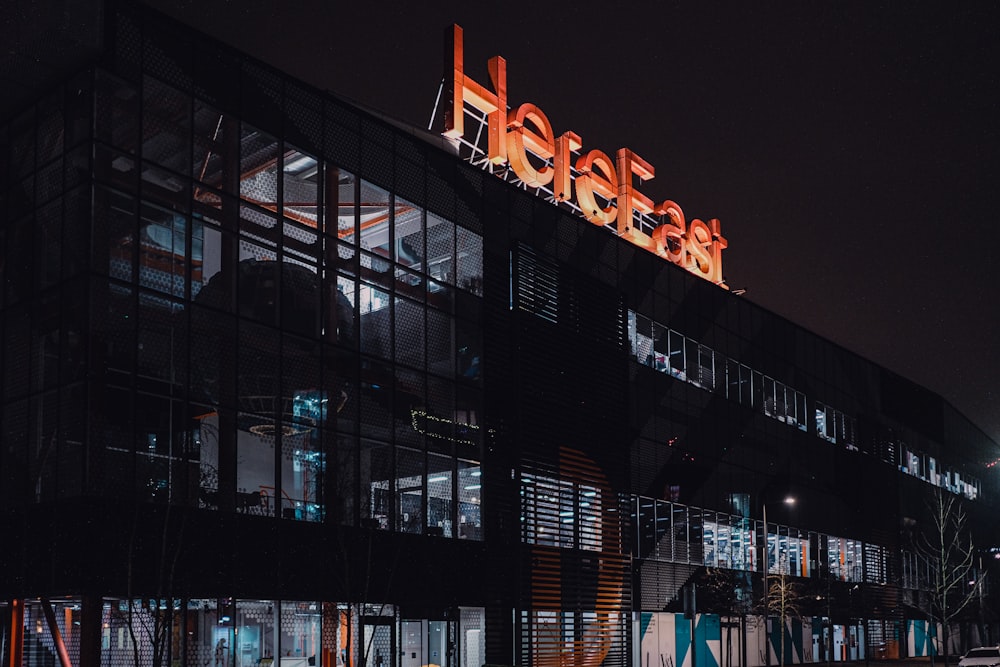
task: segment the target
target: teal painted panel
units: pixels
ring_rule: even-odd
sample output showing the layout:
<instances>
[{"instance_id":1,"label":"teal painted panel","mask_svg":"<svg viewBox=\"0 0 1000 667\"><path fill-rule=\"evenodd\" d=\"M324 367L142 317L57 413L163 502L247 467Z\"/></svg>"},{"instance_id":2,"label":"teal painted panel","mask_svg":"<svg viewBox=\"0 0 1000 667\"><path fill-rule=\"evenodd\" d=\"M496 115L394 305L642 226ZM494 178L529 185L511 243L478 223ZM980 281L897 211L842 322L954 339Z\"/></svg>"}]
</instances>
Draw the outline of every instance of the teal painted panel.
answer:
<instances>
[{"instance_id":1,"label":"teal painted panel","mask_svg":"<svg viewBox=\"0 0 1000 667\"><path fill-rule=\"evenodd\" d=\"M640 637L644 637L648 629L649 625L653 618L653 613L649 612L642 612L640 615Z\"/></svg>"},{"instance_id":2,"label":"teal painted panel","mask_svg":"<svg viewBox=\"0 0 1000 667\"><path fill-rule=\"evenodd\" d=\"M909 647L913 656L925 657L936 653L930 624L924 620L906 620L909 639Z\"/></svg>"},{"instance_id":3,"label":"teal painted panel","mask_svg":"<svg viewBox=\"0 0 1000 667\"><path fill-rule=\"evenodd\" d=\"M717 658L709 642L721 643L721 624L719 615L709 614L701 614L698 619L695 630L696 648L695 661L696 667L719 667Z\"/></svg>"},{"instance_id":4,"label":"teal painted panel","mask_svg":"<svg viewBox=\"0 0 1000 667\"><path fill-rule=\"evenodd\" d=\"M675 643L677 658L676 663L676 667L684 667L688 655L688 651L691 644L691 625L690 620L685 618L683 614L675 614Z\"/></svg>"}]
</instances>

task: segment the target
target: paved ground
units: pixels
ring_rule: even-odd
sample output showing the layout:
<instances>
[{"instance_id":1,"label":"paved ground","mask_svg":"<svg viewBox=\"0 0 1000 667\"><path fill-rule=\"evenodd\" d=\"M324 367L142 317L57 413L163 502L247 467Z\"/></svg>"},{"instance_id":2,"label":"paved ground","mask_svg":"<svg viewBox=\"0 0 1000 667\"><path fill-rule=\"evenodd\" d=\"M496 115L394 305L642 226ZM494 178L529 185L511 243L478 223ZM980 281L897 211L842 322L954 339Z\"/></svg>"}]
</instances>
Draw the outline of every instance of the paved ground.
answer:
<instances>
[{"instance_id":1,"label":"paved ground","mask_svg":"<svg viewBox=\"0 0 1000 667\"><path fill-rule=\"evenodd\" d=\"M823 661L804 663L805 667L849 667L931 667L930 657L916 657L914 658L888 659L877 659L854 661L838 661L830 663ZM948 667L956 667L960 656L949 656ZM943 657L939 656L934 659L934 667L944 667ZM785 667L803 667L797 664Z\"/></svg>"},{"instance_id":2,"label":"paved ground","mask_svg":"<svg viewBox=\"0 0 1000 667\"><path fill-rule=\"evenodd\" d=\"M833 663L832 667L836 667L839 665L851 665L854 667L863 667L867 664L870 667L931 667L931 662L929 657L915 657L911 658L891 659L872 659L868 661L849 661L841 663ZM956 667L960 656L949 656L948 667ZM937 656L934 661L934 667L944 667L943 657ZM826 664L824 663L814 663L817 664Z\"/></svg>"}]
</instances>

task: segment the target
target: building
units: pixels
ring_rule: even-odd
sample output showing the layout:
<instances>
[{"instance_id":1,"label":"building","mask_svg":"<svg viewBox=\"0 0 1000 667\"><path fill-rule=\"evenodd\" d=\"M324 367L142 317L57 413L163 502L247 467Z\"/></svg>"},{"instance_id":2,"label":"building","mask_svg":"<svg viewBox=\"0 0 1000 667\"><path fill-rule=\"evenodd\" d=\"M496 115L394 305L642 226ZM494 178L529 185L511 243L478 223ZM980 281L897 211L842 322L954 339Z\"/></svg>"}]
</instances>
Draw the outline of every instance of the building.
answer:
<instances>
[{"instance_id":1,"label":"building","mask_svg":"<svg viewBox=\"0 0 1000 667\"><path fill-rule=\"evenodd\" d=\"M630 178L645 167L627 155L581 154L570 135L559 146L537 107L525 109L511 144L487 128L479 146L455 123L490 119L490 87L454 75L447 137L407 128L316 90L140 6L111 5L76 54L8 100L0 131L0 319L2 386L0 417L0 603L4 665L109 665L441 667L594 665L748 665L924 655L928 649L928 565L913 546L935 489L964 503L979 550L970 577L982 580L998 536L999 446L938 396L733 294L721 282L721 229L648 208ZM997 638L996 600L985 588L954 629L955 648ZM770 593L768 601L795 601L802 614L759 622L765 585L791 581L798 593ZM543 152L552 139L554 181L523 150ZM453 32L451 73L462 70L460 33ZM473 164L496 149L514 157ZM613 233L625 219L637 232Z\"/></svg>"}]
</instances>

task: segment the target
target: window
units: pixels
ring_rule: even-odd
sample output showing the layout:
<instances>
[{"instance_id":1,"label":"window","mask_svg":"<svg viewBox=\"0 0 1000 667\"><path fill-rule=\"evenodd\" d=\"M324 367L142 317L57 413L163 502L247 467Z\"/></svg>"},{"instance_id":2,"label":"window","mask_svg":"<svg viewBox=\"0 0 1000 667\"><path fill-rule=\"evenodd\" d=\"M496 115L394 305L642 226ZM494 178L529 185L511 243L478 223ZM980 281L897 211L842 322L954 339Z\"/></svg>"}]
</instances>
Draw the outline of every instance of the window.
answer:
<instances>
[{"instance_id":1,"label":"window","mask_svg":"<svg viewBox=\"0 0 1000 667\"><path fill-rule=\"evenodd\" d=\"M603 549L603 521L609 520L605 515L603 492L597 487L526 473L522 477L521 501L522 507L522 539L525 543L597 551Z\"/></svg>"},{"instance_id":2,"label":"window","mask_svg":"<svg viewBox=\"0 0 1000 667\"><path fill-rule=\"evenodd\" d=\"M842 444L845 448L857 451L856 420L842 412L816 401L815 413L816 423L816 435L834 444Z\"/></svg>"},{"instance_id":3,"label":"window","mask_svg":"<svg viewBox=\"0 0 1000 667\"><path fill-rule=\"evenodd\" d=\"M424 522L424 504L423 499L424 477L424 462L422 452L406 448L398 447L396 452L397 466L395 481L396 496L398 504L396 513L397 519L397 531L405 533L422 534Z\"/></svg>"},{"instance_id":4,"label":"window","mask_svg":"<svg viewBox=\"0 0 1000 667\"><path fill-rule=\"evenodd\" d=\"M458 539L483 540L481 513L482 483L481 478L482 473L479 463L475 461L459 459L457 463L458 475Z\"/></svg>"},{"instance_id":5,"label":"window","mask_svg":"<svg viewBox=\"0 0 1000 667\"><path fill-rule=\"evenodd\" d=\"M675 377L682 379L687 379L686 372L684 337L677 333L671 330L669 333L669 372Z\"/></svg>"},{"instance_id":6,"label":"window","mask_svg":"<svg viewBox=\"0 0 1000 667\"><path fill-rule=\"evenodd\" d=\"M427 490L427 534L448 537L452 537L454 532L453 509L452 499L454 487L451 457L430 453L428 457Z\"/></svg>"},{"instance_id":7,"label":"window","mask_svg":"<svg viewBox=\"0 0 1000 667\"><path fill-rule=\"evenodd\" d=\"M806 399L805 395L782 383L749 368L636 312L629 310L627 330L631 353L637 362L706 390L727 396L731 400L747 407L754 407L768 416L806 431ZM535 299L532 307L537 308L539 303L552 304L547 311L533 311L556 322L555 283L552 279L545 282L552 295L550 299ZM537 272L522 272L520 280L538 279ZM853 443L853 420L844 425ZM537 286L534 295L538 296Z\"/></svg>"}]
</instances>

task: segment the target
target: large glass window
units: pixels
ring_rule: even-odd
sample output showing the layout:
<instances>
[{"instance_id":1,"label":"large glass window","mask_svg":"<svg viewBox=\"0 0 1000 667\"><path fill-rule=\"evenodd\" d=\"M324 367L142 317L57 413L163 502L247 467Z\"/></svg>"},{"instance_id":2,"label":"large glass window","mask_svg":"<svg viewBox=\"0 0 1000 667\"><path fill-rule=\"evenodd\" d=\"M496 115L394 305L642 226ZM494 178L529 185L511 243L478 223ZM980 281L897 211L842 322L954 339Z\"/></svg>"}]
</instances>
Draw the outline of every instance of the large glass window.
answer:
<instances>
[{"instance_id":1,"label":"large glass window","mask_svg":"<svg viewBox=\"0 0 1000 667\"><path fill-rule=\"evenodd\" d=\"M281 201L284 218L294 224L286 228L286 244L293 245L292 241L309 246L315 242L318 225L319 186L322 177L320 161L314 156L295 147L286 145L282 161L283 184ZM307 256L315 257L316 253L309 249Z\"/></svg>"},{"instance_id":2,"label":"large glass window","mask_svg":"<svg viewBox=\"0 0 1000 667\"><path fill-rule=\"evenodd\" d=\"M480 448L483 440L481 299L483 264L481 235L328 161L311 146L294 145L263 126L253 125L148 75L136 86L99 71L94 84L93 267L104 282L87 286L94 350L107 386L80 402L94 413L87 437L106 445L107 464L96 484L112 493L295 520L363 522L383 529L481 539ZM11 181L44 203L32 219L29 201L3 231L3 330L12 347L5 359L5 388L22 402L4 409L5 422L24 434L23 466L38 468L38 496L80 488L77 475L55 480L48 469L79 454L78 437L69 442L71 409L59 407L60 370L58 336L29 337L32 321L57 327L64 306L40 300L35 320L10 310L22 296L11 268L26 264L27 285L60 285L68 256L58 237L67 200L53 186L62 181L62 94L37 120L32 112L18 119L6 164ZM34 251L16 239L49 238Z\"/></svg>"},{"instance_id":3,"label":"large glass window","mask_svg":"<svg viewBox=\"0 0 1000 667\"><path fill-rule=\"evenodd\" d=\"M325 407L325 398L316 390L307 390L294 391L291 420L287 419L282 423L281 462L281 473L282 517L300 520L321 521L324 515L325 499L323 484L325 457L321 444L320 431L316 426Z\"/></svg>"},{"instance_id":4,"label":"large glass window","mask_svg":"<svg viewBox=\"0 0 1000 667\"><path fill-rule=\"evenodd\" d=\"M426 223L426 272L433 281L450 285L455 285L455 224L432 213L428 213ZM434 283L432 281L431 291L435 291Z\"/></svg>"},{"instance_id":5,"label":"large glass window","mask_svg":"<svg viewBox=\"0 0 1000 667\"><path fill-rule=\"evenodd\" d=\"M483 540L481 511L482 497L481 467L477 461L458 459L457 463L458 477L458 537L462 539Z\"/></svg>"},{"instance_id":6,"label":"large glass window","mask_svg":"<svg viewBox=\"0 0 1000 667\"><path fill-rule=\"evenodd\" d=\"M361 249L387 259L392 259L393 255L391 251L391 203L390 194L385 190L366 181L360 181L360 218L357 242ZM345 235L345 239L353 239L353 235Z\"/></svg>"},{"instance_id":7,"label":"large glass window","mask_svg":"<svg viewBox=\"0 0 1000 667\"><path fill-rule=\"evenodd\" d=\"M239 195L245 201L272 211L276 209L278 185L277 178L277 168L279 157L279 143L275 137L248 124L243 124L241 132L240 149L240 180Z\"/></svg>"},{"instance_id":8,"label":"large glass window","mask_svg":"<svg viewBox=\"0 0 1000 667\"><path fill-rule=\"evenodd\" d=\"M722 513L707 513L703 514L704 564L709 567L716 567L740 570L753 569L752 537L749 522L738 517Z\"/></svg>"},{"instance_id":9,"label":"large glass window","mask_svg":"<svg viewBox=\"0 0 1000 667\"><path fill-rule=\"evenodd\" d=\"M238 512L272 516L282 511L284 503L276 497L275 476L275 449L278 444L278 437L279 424L272 415L241 412L238 419L239 426L237 438L237 487L236 508Z\"/></svg>"},{"instance_id":10,"label":"large glass window","mask_svg":"<svg viewBox=\"0 0 1000 667\"><path fill-rule=\"evenodd\" d=\"M455 488L451 457L430 453L428 457L427 490L427 525L426 530L429 535L437 535L445 537L452 537L454 530L453 497Z\"/></svg>"},{"instance_id":11,"label":"large glass window","mask_svg":"<svg viewBox=\"0 0 1000 667\"><path fill-rule=\"evenodd\" d=\"M397 515L397 531L406 533L422 534L424 523L424 456L422 452L405 448L397 448L397 468L395 480L395 489L398 502Z\"/></svg>"},{"instance_id":12,"label":"large glass window","mask_svg":"<svg viewBox=\"0 0 1000 667\"><path fill-rule=\"evenodd\" d=\"M601 490L594 486L580 485L579 490L580 495L579 506L579 538L580 548L584 550L599 551L603 548L604 527L602 523L604 516L604 498Z\"/></svg>"},{"instance_id":13,"label":"large glass window","mask_svg":"<svg viewBox=\"0 0 1000 667\"><path fill-rule=\"evenodd\" d=\"M414 368L423 369L426 361L425 337L427 330L425 315L426 310L423 305L402 297L396 297L394 304L395 340L395 355L397 363L401 363Z\"/></svg>"},{"instance_id":14,"label":"large glass window","mask_svg":"<svg viewBox=\"0 0 1000 667\"><path fill-rule=\"evenodd\" d=\"M360 213L360 202L357 192L359 181L353 174L327 162L325 169L327 187L326 198L325 233L331 237L355 245L358 231L358 221Z\"/></svg>"},{"instance_id":15,"label":"large glass window","mask_svg":"<svg viewBox=\"0 0 1000 667\"><path fill-rule=\"evenodd\" d=\"M832 577L845 581L861 582L863 571L862 565L863 561L862 556L863 545L860 541L831 536L826 537L827 546L828 568Z\"/></svg>"},{"instance_id":16,"label":"large glass window","mask_svg":"<svg viewBox=\"0 0 1000 667\"><path fill-rule=\"evenodd\" d=\"M186 246L187 221L184 216L179 215L163 207L143 202L140 209L139 250L138 270L140 286L163 292L177 297L185 297L185 288L188 275L188 260Z\"/></svg>"},{"instance_id":17,"label":"large glass window","mask_svg":"<svg viewBox=\"0 0 1000 667\"><path fill-rule=\"evenodd\" d=\"M637 497L634 506L636 513L634 520L638 527L636 553L642 558L756 572L759 567L758 550L763 532L762 524L736 515L689 507L678 503ZM794 528L769 523L765 553L770 573L807 577L814 575L809 535Z\"/></svg>"},{"instance_id":18,"label":"large glass window","mask_svg":"<svg viewBox=\"0 0 1000 667\"><path fill-rule=\"evenodd\" d=\"M857 450L856 431L856 420L840 411L816 401L815 413L816 425L816 435L834 444L842 444L846 449Z\"/></svg>"},{"instance_id":19,"label":"large glass window","mask_svg":"<svg viewBox=\"0 0 1000 667\"><path fill-rule=\"evenodd\" d=\"M361 507L361 522L363 526L385 530L390 530L392 526L390 513L392 504L391 495L394 490L389 483L392 478L392 450L386 443L362 439L360 454L360 476L361 488L364 495Z\"/></svg>"},{"instance_id":20,"label":"large glass window","mask_svg":"<svg viewBox=\"0 0 1000 667\"><path fill-rule=\"evenodd\" d=\"M706 390L727 396L731 400L748 407L753 407L776 420L795 426L800 430L806 431L805 395L775 380L725 357L711 348L651 320L641 314L629 310L627 325L631 354L637 362ZM846 422L846 427L853 432L853 422Z\"/></svg>"},{"instance_id":21,"label":"large glass window","mask_svg":"<svg viewBox=\"0 0 1000 667\"><path fill-rule=\"evenodd\" d=\"M195 99L193 119L193 151L191 173L197 181L214 189L235 194L234 186L237 182L239 175L235 167L238 127L238 122L199 99ZM219 201L219 195L196 185L195 199L215 206Z\"/></svg>"},{"instance_id":22,"label":"large glass window","mask_svg":"<svg viewBox=\"0 0 1000 667\"><path fill-rule=\"evenodd\" d=\"M808 578L812 573L810 561L810 549L808 535L801 533L796 529L785 526L768 524L767 546L768 558L768 571L773 574L782 574Z\"/></svg>"},{"instance_id":23,"label":"large glass window","mask_svg":"<svg viewBox=\"0 0 1000 667\"><path fill-rule=\"evenodd\" d=\"M320 664L322 652L322 635L321 630L323 623L322 603L315 601L283 601L281 605L281 613L280 624L272 628L278 636L278 654L284 656L287 667ZM269 607L261 613L257 611L264 627L271 619ZM261 631L262 640L262 651L267 651L267 630L262 626ZM249 661L242 660L239 665L264 665L266 662L254 661L252 654ZM260 657L267 657L266 653Z\"/></svg>"},{"instance_id":24,"label":"large glass window","mask_svg":"<svg viewBox=\"0 0 1000 667\"><path fill-rule=\"evenodd\" d=\"M192 421L192 437L195 450L198 454L198 507L210 509L219 509L220 502L219 493L220 472L219 447L219 414L210 406L191 406L194 417Z\"/></svg>"},{"instance_id":25,"label":"large glass window","mask_svg":"<svg viewBox=\"0 0 1000 667\"><path fill-rule=\"evenodd\" d=\"M133 664L137 656L141 665L155 665L154 651L158 652L163 664L179 664L186 659L201 666L222 667L239 667L248 665L298 667L320 663L325 648L333 655L351 656L354 652L344 631L350 622L351 613L346 606L316 601L284 601L261 599L203 598L199 599L143 600L105 599L102 610L100 648L102 665ZM50 604L70 656L74 660L78 659L77 641L81 605L79 600L58 600L51 603L28 601L25 610L25 625L52 651L53 642L41 609L42 604Z\"/></svg>"},{"instance_id":26,"label":"large glass window","mask_svg":"<svg viewBox=\"0 0 1000 667\"><path fill-rule=\"evenodd\" d=\"M653 349L653 358L651 366L659 371L666 371L670 364L669 330L662 326L656 323L652 323Z\"/></svg>"},{"instance_id":27,"label":"large glass window","mask_svg":"<svg viewBox=\"0 0 1000 667\"><path fill-rule=\"evenodd\" d=\"M529 474L522 475L521 488L522 539L527 543L591 551L603 550L606 536L606 521L614 521L606 515L604 492L597 486Z\"/></svg>"},{"instance_id":28,"label":"large glass window","mask_svg":"<svg viewBox=\"0 0 1000 667\"><path fill-rule=\"evenodd\" d=\"M388 292L372 285L361 283L359 289L361 351L367 354L382 358L391 358L393 350L392 343L392 319L391 298Z\"/></svg>"},{"instance_id":29,"label":"large glass window","mask_svg":"<svg viewBox=\"0 0 1000 667\"><path fill-rule=\"evenodd\" d=\"M763 376L762 393L764 413L768 416L773 417L777 417L775 398L775 383L773 379L767 376Z\"/></svg>"},{"instance_id":30,"label":"large glass window","mask_svg":"<svg viewBox=\"0 0 1000 667\"><path fill-rule=\"evenodd\" d=\"M397 197L394 207L394 239L393 244L395 261L399 266L428 273L426 261L424 229L424 212L421 207Z\"/></svg>"},{"instance_id":31,"label":"large glass window","mask_svg":"<svg viewBox=\"0 0 1000 667\"><path fill-rule=\"evenodd\" d=\"M159 170L149 166L144 167L143 178L157 187L174 190L177 182L169 172L187 176L191 165L191 145L190 141L191 123L191 100L189 96L146 75L143 80L142 121L142 155L144 161L149 161L170 171Z\"/></svg>"},{"instance_id":32,"label":"large glass window","mask_svg":"<svg viewBox=\"0 0 1000 667\"><path fill-rule=\"evenodd\" d=\"M463 227L456 227L456 258L457 262L456 283L458 287L478 296L482 296L483 278L483 249L481 236Z\"/></svg>"},{"instance_id":33,"label":"large glass window","mask_svg":"<svg viewBox=\"0 0 1000 667\"><path fill-rule=\"evenodd\" d=\"M703 345L698 346L699 373L702 387L713 392L716 388L716 377L715 354L713 350Z\"/></svg>"},{"instance_id":34,"label":"large glass window","mask_svg":"<svg viewBox=\"0 0 1000 667\"><path fill-rule=\"evenodd\" d=\"M463 317L455 320L455 332L456 376L468 382L478 384L481 378L482 360L482 331L481 324L475 320L470 320Z\"/></svg>"},{"instance_id":35,"label":"large glass window","mask_svg":"<svg viewBox=\"0 0 1000 667\"><path fill-rule=\"evenodd\" d=\"M102 70L97 70L95 85L95 138L99 141L131 154L136 153L140 126L138 122L139 93L131 85Z\"/></svg>"},{"instance_id":36,"label":"large glass window","mask_svg":"<svg viewBox=\"0 0 1000 667\"><path fill-rule=\"evenodd\" d=\"M567 548L576 548L575 531L578 500L572 483L553 478L525 474L522 478L522 510L523 538L526 543Z\"/></svg>"}]
</instances>

